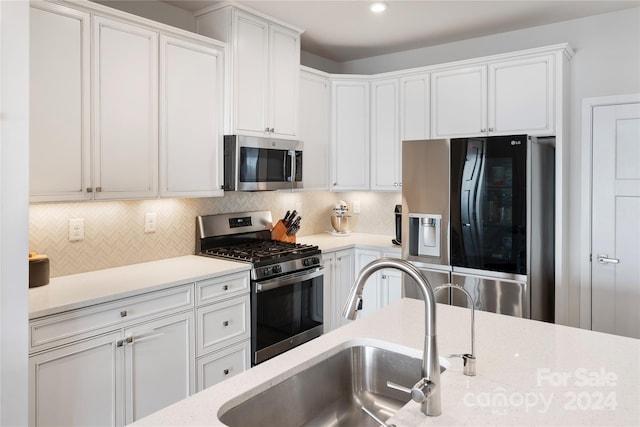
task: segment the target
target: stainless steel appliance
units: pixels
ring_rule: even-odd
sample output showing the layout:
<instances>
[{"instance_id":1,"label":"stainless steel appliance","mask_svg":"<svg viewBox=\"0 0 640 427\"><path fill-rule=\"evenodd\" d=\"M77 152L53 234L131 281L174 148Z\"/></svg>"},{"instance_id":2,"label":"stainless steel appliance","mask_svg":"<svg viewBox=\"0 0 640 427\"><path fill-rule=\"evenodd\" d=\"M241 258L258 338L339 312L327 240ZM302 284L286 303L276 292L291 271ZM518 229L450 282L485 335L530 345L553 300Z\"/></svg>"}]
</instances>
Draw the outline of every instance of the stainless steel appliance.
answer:
<instances>
[{"instance_id":1,"label":"stainless steel appliance","mask_svg":"<svg viewBox=\"0 0 640 427\"><path fill-rule=\"evenodd\" d=\"M316 337L323 333L323 264L321 252L317 246L271 240L272 217L270 210L229 214L198 216L196 220L196 253L205 256L218 257L251 264L251 336L252 366L266 360Z\"/></svg>"},{"instance_id":2,"label":"stainless steel appliance","mask_svg":"<svg viewBox=\"0 0 640 427\"><path fill-rule=\"evenodd\" d=\"M302 188L303 164L302 160L303 152L303 143L299 141L234 135L224 135L224 191L258 191Z\"/></svg>"},{"instance_id":3,"label":"stainless steel appliance","mask_svg":"<svg viewBox=\"0 0 640 427\"><path fill-rule=\"evenodd\" d=\"M473 297L476 309L547 321L554 320L554 138L536 138L523 135L413 141L403 141L403 211L408 213L403 220L402 255L428 275L434 286L444 282L450 282L464 287ZM452 304L466 306L468 300L450 292L445 298ZM414 296L413 284L406 280L405 295Z\"/></svg>"}]
</instances>

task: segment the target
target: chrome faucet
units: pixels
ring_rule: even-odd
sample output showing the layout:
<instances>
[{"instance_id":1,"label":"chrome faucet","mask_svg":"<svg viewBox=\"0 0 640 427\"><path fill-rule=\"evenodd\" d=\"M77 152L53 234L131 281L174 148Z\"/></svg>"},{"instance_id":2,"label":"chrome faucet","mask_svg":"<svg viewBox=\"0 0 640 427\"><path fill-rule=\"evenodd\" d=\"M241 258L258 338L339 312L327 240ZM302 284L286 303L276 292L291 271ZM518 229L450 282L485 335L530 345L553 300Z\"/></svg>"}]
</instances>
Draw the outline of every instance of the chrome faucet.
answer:
<instances>
[{"instance_id":1,"label":"chrome faucet","mask_svg":"<svg viewBox=\"0 0 640 427\"><path fill-rule=\"evenodd\" d=\"M474 315L475 311L473 298L469 292L463 287L453 284L444 284L436 287L434 290L434 294L445 288L449 288L463 292L466 295L471 307L471 354L452 354L448 357L461 357L463 360L463 374L469 376L475 376L476 374L475 340L475 330Z\"/></svg>"},{"instance_id":2,"label":"chrome faucet","mask_svg":"<svg viewBox=\"0 0 640 427\"><path fill-rule=\"evenodd\" d=\"M360 272L351 288L348 298L343 309L343 317L352 320L356 319L357 310L361 309L363 288L368 278L377 271L383 269L396 269L410 276L417 284L422 293L425 304L425 339L421 373L423 378L416 383L410 392L413 400L421 404L421 412L428 416L437 416L441 414L441 395L440 370L436 337L436 305L434 293L428 280L411 264L407 261L393 258L381 258L366 265Z\"/></svg>"}]
</instances>

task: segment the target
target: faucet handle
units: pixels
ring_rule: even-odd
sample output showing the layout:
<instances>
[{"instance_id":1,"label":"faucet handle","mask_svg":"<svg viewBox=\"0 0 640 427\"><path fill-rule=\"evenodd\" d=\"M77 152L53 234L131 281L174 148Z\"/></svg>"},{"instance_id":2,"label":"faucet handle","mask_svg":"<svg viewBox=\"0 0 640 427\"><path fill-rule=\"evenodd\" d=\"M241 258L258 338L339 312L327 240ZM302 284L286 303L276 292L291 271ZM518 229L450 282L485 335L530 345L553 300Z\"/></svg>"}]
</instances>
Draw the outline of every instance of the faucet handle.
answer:
<instances>
[{"instance_id":1,"label":"faucet handle","mask_svg":"<svg viewBox=\"0 0 640 427\"><path fill-rule=\"evenodd\" d=\"M425 402L435 387L435 383L430 380L426 378L423 378L417 382L411 390L411 398L416 402L420 403Z\"/></svg>"},{"instance_id":2,"label":"faucet handle","mask_svg":"<svg viewBox=\"0 0 640 427\"><path fill-rule=\"evenodd\" d=\"M451 354L447 357L451 358L458 357L463 359L463 371L464 375L471 376L476 376L476 357L472 354Z\"/></svg>"}]
</instances>

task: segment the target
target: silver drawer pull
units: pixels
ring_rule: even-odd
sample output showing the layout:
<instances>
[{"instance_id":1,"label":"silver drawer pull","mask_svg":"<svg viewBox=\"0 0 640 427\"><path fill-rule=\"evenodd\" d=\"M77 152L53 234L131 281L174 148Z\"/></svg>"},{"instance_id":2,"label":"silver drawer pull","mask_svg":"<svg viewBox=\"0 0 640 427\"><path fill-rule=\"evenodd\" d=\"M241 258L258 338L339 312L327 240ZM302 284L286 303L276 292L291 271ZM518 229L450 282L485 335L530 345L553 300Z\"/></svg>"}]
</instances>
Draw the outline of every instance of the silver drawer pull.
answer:
<instances>
[{"instance_id":1,"label":"silver drawer pull","mask_svg":"<svg viewBox=\"0 0 640 427\"><path fill-rule=\"evenodd\" d=\"M226 291L230 288L229 287L228 285L224 285L222 289L225 291Z\"/></svg>"},{"instance_id":2,"label":"silver drawer pull","mask_svg":"<svg viewBox=\"0 0 640 427\"><path fill-rule=\"evenodd\" d=\"M597 258L599 263L608 264L617 264L621 261L619 259L613 258L609 258L608 255L598 255L598 257Z\"/></svg>"},{"instance_id":3,"label":"silver drawer pull","mask_svg":"<svg viewBox=\"0 0 640 427\"><path fill-rule=\"evenodd\" d=\"M120 317L126 317L128 313L127 312L126 310L120 312Z\"/></svg>"},{"instance_id":4,"label":"silver drawer pull","mask_svg":"<svg viewBox=\"0 0 640 427\"><path fill-rule=\"evenodd\" d=\"M225 374L223 375L228 375L229 373L229 369L224 369L223 373Z\"/></svg>"},{"instance_id":5,"label":"silver drawer pull","mask_svg":"<svg viewBox=\"0 0 640 427\"><path fill-rule=\"evenodd\" d=\"M223 321L223 326L225 326L225 327L229 325L229 321Z\"/></svg>"}]
</instances>

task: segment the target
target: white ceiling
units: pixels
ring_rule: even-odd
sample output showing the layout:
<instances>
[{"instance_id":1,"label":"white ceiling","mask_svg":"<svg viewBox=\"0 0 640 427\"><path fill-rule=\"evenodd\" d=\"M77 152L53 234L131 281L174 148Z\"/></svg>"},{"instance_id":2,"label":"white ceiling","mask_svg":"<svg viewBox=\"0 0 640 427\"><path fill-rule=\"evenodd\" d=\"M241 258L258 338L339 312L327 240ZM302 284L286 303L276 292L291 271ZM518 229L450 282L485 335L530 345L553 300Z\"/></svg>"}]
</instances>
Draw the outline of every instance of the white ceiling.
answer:
<instances>
[{"instance_id":1,"label":"white ceiling","mask_svg":"<svg viewBox=\"0 0 640 427\"><path fill-rule=\"evenodd\" d=\"M383 14L377 15L369 11L370 1L349 0L335 1L274 1L265 0L261 1L236 1L305 30L302 36L302 50L339 62L352 60L483 36L635 7L630 13L640 13L640 1L584 0L517 1L446 1L424 0L405 1L385 0L389 7ZM166 0L165 2L190 11L195 11L219 2L212 0Z\"/></svg>"}]
</instances>

